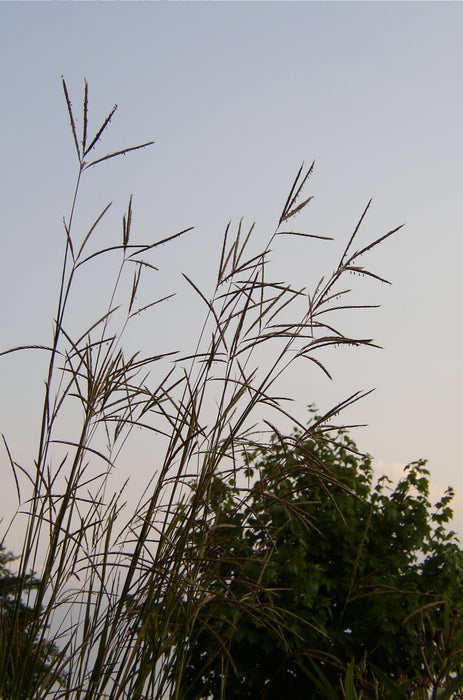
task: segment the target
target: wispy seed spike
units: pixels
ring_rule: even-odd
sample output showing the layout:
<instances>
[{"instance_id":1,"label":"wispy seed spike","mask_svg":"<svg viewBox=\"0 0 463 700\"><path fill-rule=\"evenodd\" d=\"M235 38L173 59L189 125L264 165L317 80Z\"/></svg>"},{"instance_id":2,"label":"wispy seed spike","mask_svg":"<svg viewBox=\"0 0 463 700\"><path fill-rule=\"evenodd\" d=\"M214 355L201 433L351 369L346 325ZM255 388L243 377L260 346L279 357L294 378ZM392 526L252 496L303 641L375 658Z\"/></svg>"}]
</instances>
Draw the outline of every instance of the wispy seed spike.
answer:
<instances>
[{"instance_id":1,"label":"wispy seed spike","mask_svg":"<svg viewBox=\"0 0 463 700\"><path fill-rule=\"evenodd\" d=\"M86 150L85 149L84 156L85 156L91 151L98 141L111 120L118 107L116 103L106 118L99 130L90 144Z\"/></svg>"},{"instance_id":2,"label":"wispy seed spike","mask_svg":"<svg viewBox=\"0 0 463 700\"><path fill-rule=\"evenodd\" d=\"M285 221L306 205L310 201L310 197L301 205L296 209L294 209L295 204L302 190L313 171L315 165L315 161L313 161L306 174L303 176L301 182L300 180L303 170L304 164L303 162L295 179L288 197L282 214L280 218L279 225Z\"/></svg>"},{"instance_id":3,"label":"wispy seed spike","mask_svg":"<svg viewBox=\"0 0 463 700\"><path fill-rule=\"evenodd\" d=\"M255 227L255 222L253 222L249 229L249 230L241 247L238 258L241 259L253 231Z\"/></svg>"},{"instance_id":4,"label":"wispy seed spike","mask_svg":"<svg viewBox=\"0 0 463 700\"><path fill-rule=\"evenodd\" d=\"M341 258L339 268L343 265L348 252L356 236L361 225L372 202L372 199L370 199L365 208L354 230Z\"/></svg>"},{"instance_id":5,"label":"wispy seed spike","mask_svg":"<svg viewBox=\"0 0 463 700\"><path fill-rule=\"evenodd\" d=\"M355 253L349 260L346 265L348 265L357 258L369 251L374 247L378 245L404 227L404 223L388 232L379 238Z\"/></svg>"},{"instance_id":6,"label":"wispy seed spike","mask_svg":"<svg viewBox=\"0 0 463 700\"><path fill-rule=\"evenodd\" d=\"M312 173L315 165L315 161L313 161L307 172L303 178L302 181L292 199L291 206L295 204L305 185Z\"/></svg>"},{"instance_id":7,"label":"wispy seed spike","mask_svg":"<svg viewBox=\"0 0 463 700\"><path fill-rule=\"evenodd\" d=\"M63 76L61 76L63 89L67 105L68 112L70 119L73 136L76 150L78 157L80 163L82 160L78 142L76 131L75 123L73 115L71 102L69 96L66 83Z\"/></svg>"},{"instance_id":8,"label":"wispy seed spike","mask_svg":"<svg viewBox=\"0 0 463 700\"><path fill-rule=\"evenodd\" d=\"M134 274L134 278L133 280L131 296L129 306L128 313L130 314L131 311L134 303L140 279L141 273L141 266L138 266L136 271Z\"/></svg>"},{"instance_id":9,"label":"wispy seed spike","mask_svg":"<svg viewBox=\"0 0 463 700\"><path fill-rule=\"evenodd\" d=\"M233 261L232 266L235 271L237 264L239 257L239 245L241 232L242 222L243 224L243 219L241 218L239 222L238 230L236 238L233 245L234 246Z\"/></svg>"},{"instance_id":10,"label":"wispy seed spike","mask_svg":"<svg viewBox=\"0 0 463 700\"><path fill-rule=\"evenodd\" d=\"M226 263L224 264L228 235L229 229L232 222L228 222L224 235L220 261L219 266L219 270L218 274L217 285L219 285L222 279L223 274L225 270Z\"/></svg>"},{"instance_id":11,"label":"wispy seed spike","mask_svg":"<svg viewBox=\"0 0 463 700\"><path fill-rule=\"evenodd\" d=\"M302 209L306 207L313 198L313 196L310 196L306 199L300 204L296 206L292 209L286 213L284 220L285 221L292 217L297 213L301 211Z\"/></svg>"},{"instance_id":12,"label":"wispy seed spike","mask_svg":"<svg viewBox=\"0 0 463 700\"><path fill-rule=\"evenodd\" d=\"M153 144L155 141L151 141L132 147L130 147L108 154L89 163L85 165L85 170L95 165L104 161L118 156L127 154L129 152L141 149ZM87 153L90 151L87 149Z\"/></svg>"},{"instance_id":13,"label":"wispy seed spike","mask_svg":"<svg viewBox=\"0 0 463 700\"><path fill-rule=\"evenodd\" d=\"M87 134L88 120L88 82L84 77L84 91L83 114L83 125L82 148L82 152L85 153L86 145Z\"/></svg>"},{"instance_id":14,"label":"wispy seed spike","mask_svg":"<svg viewBox=\"0 0 463 700\"><path fill-rule=\"evenodd\" d=\"M330 241L334 240L333 237L316 234L311 234L302 232L290 231L278 231L276 235L288 235L304 237Z\"/></svg>"},{"instance_id":15,"label":"wispy seed spike","mask_svg":"<svg viewBox=\"0 0 463 700\"><path fill-rule=\"evenodd\" d=\"M132 201L133 195L130 195L127 213L127 217L124 213L123 220L123 244L125 250L129 242L131 225L132 215Z\"/></svg>"},{"instance_id":16,"label":"wispy seed spike","mask_svg":"<svg viewBox=\"0 0 463 700\"><path fill-rule=\"evenodd\" d=\"M287 199L284 206L282 214L280 218L279 224L281 224L284 220L285 215L291 205L292 198L300 176L304 166L304 161L300 167L292 186Z\"/></svg>"}]
</instances>

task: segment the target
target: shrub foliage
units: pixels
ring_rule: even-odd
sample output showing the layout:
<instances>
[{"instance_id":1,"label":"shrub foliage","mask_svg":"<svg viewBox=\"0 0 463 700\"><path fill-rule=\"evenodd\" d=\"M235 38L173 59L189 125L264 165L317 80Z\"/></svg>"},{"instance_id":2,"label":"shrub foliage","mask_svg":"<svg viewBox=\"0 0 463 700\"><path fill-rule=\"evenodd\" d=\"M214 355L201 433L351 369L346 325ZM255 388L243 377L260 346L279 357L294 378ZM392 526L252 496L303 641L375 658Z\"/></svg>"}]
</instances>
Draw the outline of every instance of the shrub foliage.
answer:
<instances>
[{"instance_id":1,"label":"shrub foliage","mask_svg":"<svg viewBox=\"0 0 463 700\"><path fill-rule=\"evenodd\" d=\"M222 676L228 675L226 698L316 697L319 683L314 670L314 659L331 685L336 688L350 663L377 668L390 679L400 682L413 681L413 688L433 686L461 671L462 655L463 552L447 526L452 516L450 488L434 507L429 500L429 474L422 460L406 466L402 480L393 487L386 476L374 483L370 457L361 455L347 432L341 429L328 440L305 438L297 429L289 440L275 433L272 445L249 454L248 474L258 479L249 488L251 502L242 507L244 489L215 480L209 515L208 559L219 561L220 577L212 588L208 604L196 621L195 649L185 680L184 697L221 697ZM256 605L247 610L245 578L260 583L259 605L281 611L281 629L263 625Z\"/></svg>"}]
</instances>

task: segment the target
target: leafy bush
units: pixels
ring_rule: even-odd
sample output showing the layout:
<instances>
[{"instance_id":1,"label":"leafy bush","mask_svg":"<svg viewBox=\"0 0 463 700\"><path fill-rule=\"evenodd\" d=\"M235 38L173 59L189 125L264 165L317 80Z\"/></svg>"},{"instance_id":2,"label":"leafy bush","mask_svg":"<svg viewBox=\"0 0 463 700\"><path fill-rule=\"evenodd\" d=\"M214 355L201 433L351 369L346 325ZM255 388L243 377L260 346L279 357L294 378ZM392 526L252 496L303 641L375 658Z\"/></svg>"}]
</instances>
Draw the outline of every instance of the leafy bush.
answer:
<instances>
[{"instance_id":1,"label":"leafy bush","mask_svg":"<svg viewBox=\"0 0 463 700\"><path fill-rule=\"evenodd\" d=\"M325 681L340 691L339 681L351 662L366 669L372 664L389 679L436 687L462 669L463 554L447 525L452 517L450 488L433 509L429 501L429 474L422 460L408 465L400 482L393 489L385 476L374 485L370 457L362 456L344 429L328 440L308 438L297 429L289 440L276 433L272 445L249 454L249 476L259 479L249 487L250 499L244 510L241 505L245 489L214 482L215 496L210 502L207 560L219 562L217 583L210 590L210 600L197 621L196 645L185 680L183 697L221 697L222 676L228 674L226 698L315 697L319 679L312 664L315 659ZM260 609L279 609L284 626L271 630L261 622ZM246 598L245 578L259 581L261 592L251 612L243 602ZM360 679L372 690L372 673L364 673Z\"/></svg>"},{"instance_id":2,"label":"leafy bush","mask_svg":"<svg viewBox=\"0 0 463 700\"><path fill-rule=\"evenodd\" d=\"M5 550L4 546L0 544L0 664L4 680L2 698L28 698L35 695L43 680L49 673L53 678L55 662L58 656L58 650L55 644L47 640L44 636L45 631L30 633L35 612L27 603L27 595L37 589L39 582L36 578L30 575L25 576L23 581L19 581L18 576L8 567L14 560L14 556ZM28 658L28 672L27 683L18 696L14 690L16 673L22 659L26 654ZM18 588L22 590L25 600L17 595Z\"/></svg>"}]
</instances>

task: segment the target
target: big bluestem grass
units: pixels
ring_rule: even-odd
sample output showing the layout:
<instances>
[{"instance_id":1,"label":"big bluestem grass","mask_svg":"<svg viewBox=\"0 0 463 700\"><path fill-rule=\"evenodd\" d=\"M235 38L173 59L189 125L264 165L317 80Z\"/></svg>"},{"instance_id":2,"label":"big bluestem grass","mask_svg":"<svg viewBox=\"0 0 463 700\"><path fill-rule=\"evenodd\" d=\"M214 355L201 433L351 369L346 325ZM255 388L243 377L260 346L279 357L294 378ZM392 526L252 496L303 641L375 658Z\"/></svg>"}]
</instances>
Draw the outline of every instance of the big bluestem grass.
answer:
<instances>
[{"instance_id":1,"label":"big bluestem grass","mask_svg":"<svg viewBox=\"0 0 463 700\"><path fill-rule=\"evenodd\" d=\"M111 111L93 138L88 132L88 88L85 82L80 135L66 83L62 82L77 160L77 176L71 208L63 226L64 252L51 345L13 348L1 354L23 350L48 352L48 363L36 457L32 468L19 463L3 438L17 489L20 515L27 522L19 562L17 601L27 599L34 612L20 656L15 654L14 639L2 639L0 651L0 696L16 698L177 698L199 618L212 594L227 597L227 582L219 578L220 553L211 555L210 539L214 531L210 499L217 498L217 480L234 484L238 507L245 509L252 486L247 477L246 454L263 445L283 417L302 427L301 440L326 434L327 421L363 395L357 392L306 427L287 410L288 401L275 390L291 366L308 361L330 376L319 352L332 345L373 346L372 339L345 336L330 319L359 306L350 304L344 280L349 273L377 277L361 265L363 256L399 229L390 231L355 251L357 233L370 205L366 207L335 268L309 290L271 279L268 266L271 247L277 237L324 238L304 233L293 223L312 199L305 193L313 168L300 166L276 227L261 253L250 253L254 227L225 230L213 295L206 295L191 277L184 275L191 294L199 297L205 309L193 350L180 355L158 347L148 356L124 352L124 341L134 317L169 298L169 291L138 308L136 300L144 272L152 269L157 247L187 233L183 231L141 245L132 241L132 198L122 221L122 236L111 247L93 250L90 245L110 206L106 205L87 231L78 232L74 223L78 194L85 172L121 155L149 146L151 142L98 155L97 148L116 110ZM75 337L68 325L69 307L79 273L97 258L118 255L120 260L106 311ZM125 506L124 489L111 493L110 474L117 468L119 454L135 427L160 438L153 450L152 478L137 505ZM285 617L257 576L249 577L243 567L242 594L231 602L285 637ZM29 670L38 646L51 636L58 651L42 663L41 673L32 679ZM80 424L59 421L70 405L79 407ZM40 584L32 593L27 589L27 576L37 570ZM323 483L327 469L315 462L307 466ZM255 553L258 568L267 566ZM132 282L124 287L128 271Z\"/></svg>"}]
</instances>

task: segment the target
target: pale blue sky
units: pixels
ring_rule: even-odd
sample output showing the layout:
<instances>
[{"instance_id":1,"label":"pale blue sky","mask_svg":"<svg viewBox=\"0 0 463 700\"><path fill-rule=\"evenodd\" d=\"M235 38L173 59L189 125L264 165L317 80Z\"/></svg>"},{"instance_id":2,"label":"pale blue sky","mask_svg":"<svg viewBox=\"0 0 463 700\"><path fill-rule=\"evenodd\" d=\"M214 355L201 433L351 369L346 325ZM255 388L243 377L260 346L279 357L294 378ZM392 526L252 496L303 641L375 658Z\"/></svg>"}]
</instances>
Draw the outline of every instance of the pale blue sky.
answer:
<instances>
[{"instance_id":1,"label":"pale blue sky","mask_svg":"<svg viewBox=\"0 0 463 700\"><path fill-rule=\"evenodd\" d=\"M133 341L147 352L155 351L160 337L188 345L197 327L180 274L184 270L210 290L222 233L229 219L257 220L261 240L273 229L300 161L317 162L310 190L317 197L304 219L305 230L337 237L334 244L313 243L310 259L295 252L274 251L285 272L309 287L334 266L340 251L370 196L374 203L364 231L366 240L405 222L405 229L371 256L371 266L392 281L392 288L365 285L367 299L383 307L354 320L359 334L373 336L385 350L344 354L332 358L334 385L314 373L290 382L287 391L296 393L301 406L314 401L323 408L356 390L376 387L376 392L354 408L347 419L370 425L355 435L360 447L391 467L421 457L429 458L434 483L444 489L449 483L463 493L463 475L460 439L462 424L462 304L461 265L463 250L462 170L463 78L463 3L319 3L0 3L1 126L0 133L0 185L2 254L0 258L1 347L30 342L45 343L49 339L63 238L61 221L70 204L75 173L74 153L59 77L66 78L75 106L79 105L84 75L90 86L90 119L95 127L116 101L120 107L104 143L109 150L154 138L155 146L89 173L82 197L83 224L110 200L114 202L114 225L119 236L119 219L130 193L134 194L136 237L153 239L193 224L195 233L161 252L159 283L180 290L180 304L172 307L179 333L172 330L168 313ZM0 429L19 450L33 446L43 359L23 355L1 360ZM457 514L458 529L463 531L463 516ZM85 304L94 303L89 291Z\"/></svg>"}]
</instances>

